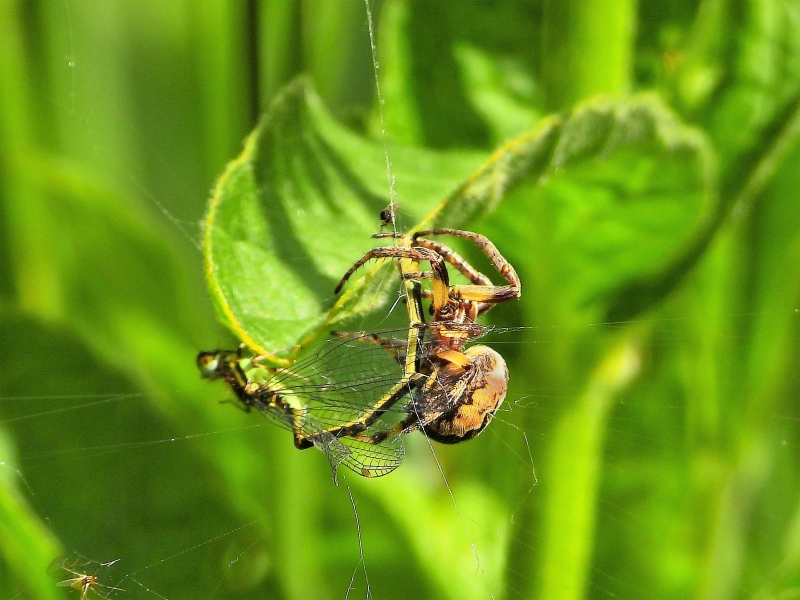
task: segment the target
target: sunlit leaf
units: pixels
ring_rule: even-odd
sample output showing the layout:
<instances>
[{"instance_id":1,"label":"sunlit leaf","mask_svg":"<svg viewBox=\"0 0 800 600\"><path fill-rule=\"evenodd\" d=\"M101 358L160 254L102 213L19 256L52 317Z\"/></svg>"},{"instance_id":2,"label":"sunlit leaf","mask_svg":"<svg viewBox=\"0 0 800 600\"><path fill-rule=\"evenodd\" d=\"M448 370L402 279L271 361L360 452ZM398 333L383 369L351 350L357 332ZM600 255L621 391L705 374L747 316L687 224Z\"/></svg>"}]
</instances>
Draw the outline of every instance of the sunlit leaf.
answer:
<instances>
[{"instance_id":1,"label":"sunlit leaf","mask_svg":"<svg viewBox=\"0 0 800 600\"><path fill-rule=\"evenodd\" d=\"M458 222L497 204L510 189L517 186L506 209L488 224L487 234L509 240L508 256L518 258L518 266L535 271L546 265L546 283L572 307L579 308L597 300L608 301L617 289L633 278L651 272L681 251L716 207L716 182L713 156L702 133L683 124L658 98L647 95L624 99L601 98L584 104L565 116L549 117L535 130L504 145L478 173L429 216L434 224Z\"/></svg>"}]
</instances>

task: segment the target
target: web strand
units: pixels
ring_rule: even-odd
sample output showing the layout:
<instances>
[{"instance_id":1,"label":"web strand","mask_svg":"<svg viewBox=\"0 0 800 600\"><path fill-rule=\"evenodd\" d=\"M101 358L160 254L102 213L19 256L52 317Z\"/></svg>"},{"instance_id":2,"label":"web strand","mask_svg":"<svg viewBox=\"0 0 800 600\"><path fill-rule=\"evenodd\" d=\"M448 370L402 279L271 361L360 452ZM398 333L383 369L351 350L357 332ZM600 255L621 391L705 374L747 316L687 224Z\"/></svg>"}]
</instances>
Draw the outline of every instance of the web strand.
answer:
<instances>
[{"instance_id":1,"label":"web strand","mask_svg":"<svg viewBox=\"0 0 800 600\"><path fill-rule=\"evenodd\" d=\"M378 111L385 162L389 194L389 204L388 209L391 221L391 226L394 233L397 233L396 220L396 211L397 207L396 196L395 179L388 151L387 141L388 136L383 109L384 100L381 92L378 61L373 18L369 0L365 0L366 12L367 18L372 62L378 106Z\"/></svg>"}]
</instances>

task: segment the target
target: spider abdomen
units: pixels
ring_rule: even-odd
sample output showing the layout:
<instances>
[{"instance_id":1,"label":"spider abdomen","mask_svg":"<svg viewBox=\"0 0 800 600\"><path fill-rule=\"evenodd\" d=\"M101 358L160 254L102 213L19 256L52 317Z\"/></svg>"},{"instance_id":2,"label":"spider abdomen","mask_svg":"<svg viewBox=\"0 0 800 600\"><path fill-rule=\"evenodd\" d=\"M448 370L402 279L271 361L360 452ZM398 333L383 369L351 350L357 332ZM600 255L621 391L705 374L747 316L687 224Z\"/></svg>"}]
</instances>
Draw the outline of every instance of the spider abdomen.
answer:
<instances>
[{"instance_id":1,"label":"spider abdomen","mask_svg":"<svg viewBox=\"0 0 800 600\"><path fill-rule=\"evenodd\" d=\"M500 354L487 346L477 345L467 349L464 353L470 360L470 366L452 380L447 382L443 387L449 391L451 407L423 427L424 433L431 439L441 443L454 444L476 437L489 424L498 408L502 405L507 392L508 374L506 363Z\"/></svg>"}]
</instances>

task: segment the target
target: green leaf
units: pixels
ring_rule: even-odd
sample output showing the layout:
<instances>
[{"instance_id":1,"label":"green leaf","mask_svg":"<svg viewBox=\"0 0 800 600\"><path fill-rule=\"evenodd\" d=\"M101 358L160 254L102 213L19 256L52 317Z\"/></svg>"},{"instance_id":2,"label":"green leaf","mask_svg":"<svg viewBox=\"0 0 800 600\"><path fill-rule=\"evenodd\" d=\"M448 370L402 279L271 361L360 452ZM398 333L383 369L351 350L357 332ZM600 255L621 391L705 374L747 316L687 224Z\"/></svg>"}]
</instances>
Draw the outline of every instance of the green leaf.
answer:
<instances>
[{"instance_id":1,"label":"green leaf","mask_svg":"<svg viewBox=\"0 0 800 600\"><path fill-rule=\"evenodd\" d=\"M248 139L243 154L229 165L217 186L206 217L205 252L209 286L224 323L249 346L280 361L334 323L367 314L385 301L388 277L369 272L337 301L331 293L342 274L370 247L369 235L375 230L378 212L388 203L383 147L350 133L330 118L302 78L288 87ZM422 227L462 227L493 208L510 189L520 183L537 188L547 183L562 186L564 207L555 232L575 250L567 270L592 272L595 276L576 279L589 284L578 293L582 302L663 261L685 237L713 198L714 171L708 147L700 134L685 126L654 96L627 99L600 99L582 105L570 114L546 118L536 129L505 144L468 178L476 163L476 155L434 153L402 146L389 148L402 211ZM592 186L594 193L580 194Z\"/></svg>"},{"instance_id":2,"label":"green leaf","mask_svg":"<svg viewBox=\"0 0 800 600\"><path fill-rule=\"evenodd\" d=\"M644 95L630 98L600 98L584 103L569 113L546 118L533 130L506 143L472 176L426 218L423 226L459 226L492 209L512 187L524 181L540 185L548 183L551 176L561 176L577 169L612 168L612 172L591 176L606 179L609 188L623 186L620 201L647 200L654 192L665 193L672 189L693 191L695 205L708 201L715 177L711 152L701 133L682 124L672 112L655 96ZM671 167L681 172L664 172Z\"/></svg>"},{"instance_id":3,"label":"green leaf","mask_svg":"<svg viewBox=\"0 0 800 600\"><path fill-rule=\"evenodd\" d=\"M248 345L262 353L290 353L297 342L315 337L325 326L369 312L386 290L378 277L350 287L337 303L332 291L342 275L371 245L370 236L378 227L380 211L390 202L383 145L358 137L331 119L305 80L299 79L284 90L256 130L248 137L243 154L229 165L217 185L206 216L205 249L207 274L212 295L225 324ZM444 154L392 145L389 149L402 217L418 220L425 209L443 197L480 164L483 154L452 153Z\"/></svg>"}]
</instances>

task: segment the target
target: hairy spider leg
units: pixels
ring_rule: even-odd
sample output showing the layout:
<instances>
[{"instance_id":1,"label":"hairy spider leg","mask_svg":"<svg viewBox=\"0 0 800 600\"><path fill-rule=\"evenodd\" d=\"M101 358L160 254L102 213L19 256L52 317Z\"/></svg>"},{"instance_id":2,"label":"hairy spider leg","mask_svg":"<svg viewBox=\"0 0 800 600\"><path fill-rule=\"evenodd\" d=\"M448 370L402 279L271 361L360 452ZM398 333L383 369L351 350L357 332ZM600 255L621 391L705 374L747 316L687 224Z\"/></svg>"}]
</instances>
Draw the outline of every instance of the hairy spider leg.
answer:
<instances>
[{"instance_id":1,"label":"hairy spider leg","mask_svg":"<svg viewBox=\"0 0 800 600\"><path fill-rule=\"evenodd\" d=\"M415 238L404 234L378 234L372 237L391 237L396 239L400 245L373 248L354 264L345 274L336 289L337 293L356 270L373 258L389 258L398 259L399 267L405 288L409 313L409 336L405 370L406 378L421 371L419 362L424 324L421 302L422 294L419 279L428 278L433 280L431 299L432 322L430 326L434 338L430 354L442 361L453 362L463 369L470 361L459 349L469 338L469 331L462 324L473 324L477 315L477 304L467 299L453 299L444 257L433 250L422 247L410 247ZM431 266L430 272L420 273L419 261L428 261Z\"/></svg>"},{"instance_id":2,"label":"hairy spider leg","mask_svg":"<svg viewBox=\"0 0 800 600\"><path fill-rule=\"evenodd\" d=\"M484 303L490 306L502 302L519 298L521 294L521 281L514 268L502 255L493 243L483 235L467 231L452 229L421 230L414 234L415 241L421 245L435 248L437 252L449 250L447 247L429 240L421 241L421 236L430 235L451 235L472 241L486 256L509 285L503 286L496 286L478 281L473 281L473 285L453 286L451 296L456 299ZM456 255L454 257L466 264L460 256ZM487 308L478 312L485 312Z\"/></svg>"},{"instance_id":3,"label":"hairy spider leg","mask_svg":"<svg viewBox=\"0 0 800 600\"><path fill-rule=\"evenodd\" d=\"M431 298L432 323L427 327L433 332L433 341L429 352L439 360L451 362L463 368L471 361L461 352L461 347L471 337L469 326L474 323L481 310L486 311L495 303L518 297L520 292L519 278L513 268L485 236L453 229L427 230L431 234L449 234L469 239L478 245L508 282L508 286L483 285L490 280L475 270L461 257L443 244L405 234L389 233L375 233L374 238L392 238L397 240L398 245L373 248L349 269L336 288L337 293L353 273L372 258L398 258L401 275L406 286L410 321L409 344L410 349L406 374L412 373L414 334L413 328L422 324L421 297ZM446 263L447 261L473 281L474 285L450 286ZM409 292L419 279L433 279L432 290L428 292ZM431 264L429 272L419 272L418 262L425 260ZM421 370L415 362L416 371ZM421 341L417 335L417 345Z\"/></svg>"},{"instance_id":4,"label":"hairy spider leg","mask_svg":"<svg viewBox=\"0 0 800 600\"><path fill-rule=\"evenodd\" d=\"M401 247L423 248L435 252L447 263L451 265L471 281L473 285L448 286L446 310L441 310L432 304L433 320L430 326L434 337L431 352L439 358L465 366L469 362L461 351L463 344L470 339L469 325L475 323L478 316L498 303L519 297L521 289L519 278L513 268L486 237L472 232L450 229L422 230L413 235L397 233L377 233L374 238L395 238ZM446 234L464 238L474 242L484 253L510 285L496 287L487 276L479 272L453 250L439 242L419 237L423 234L437 235ZM401 272L404 279L433 279L435 284L443 278L433 270L427 272L411 271L401 265ZM422 290L422 298L433 298L436 293L434 284L434 291Z\"/></svg>"},{"instance_id":5,"label":"hairy spider leg","mask_svg":"<svg viewBox=\"0 0 800 600\"><path fill-rule=\"evenodd\" d=\"M379 233L374 235L375 238L411 238L410 242L404 240L403 245L414 247L423 247L434 251L469 280L473 285L452 286L449 293L450 299L477 302L477 315L481 315L498 303L519 298L521 294L521 282L514 268L502 255L493 243L483 235L467 231L443 228L441 229L421 230L410 236L406 234ZM508 284L504 286L494 286L488 277L478 271L456 252L444 244L424 237L429 235L450 235L472 241L487 257ZM420 278L430 277L423 274L405 273L409 277L416 275ZM428 297L424 292L422 297Z\"/></svg>"},{"instance_id":6,"label":"hairy spider leg","mask_svg":"<svg viewBox=\"0 0 800 600\"><path fill-rule=\"evenodd\" d=\"M491 285L491 280L469 264L469 263L458 254L447 246L438 242L402 233L385 233L374 233L373 238L383 238L406 239L406 244L411 246L415 243L419 245L437 252L444 260L455 268L475 285ZM430 278L429 274L420 273L419 278ZM407 272L405 276L410 276L411 272Z\"/></svg>"},{"instance_id":7,"label":"hairy spider leg","mask_svg":"<svg viewBox=\"0 0 800 600\"><path fill-rule=\"evenodd\" d=\"M346 282L358 269L370 260L381 258L399 259L401 273L418 272L418 267L414 268L417 262L425 261L430 263L433 276L433 293L432 300L435 314L446 311L449 303L448 299L449 291L449 277L444 260L439 254L426 248L419 247L399 246L386 246L373 248L349 268L333 292L338 294ZM410 315L411 326L419 324L421 315ZM406 296L414 292L406 286ZM413 279L404 276L404 280Z\"/></svg>"}]
</instances>

